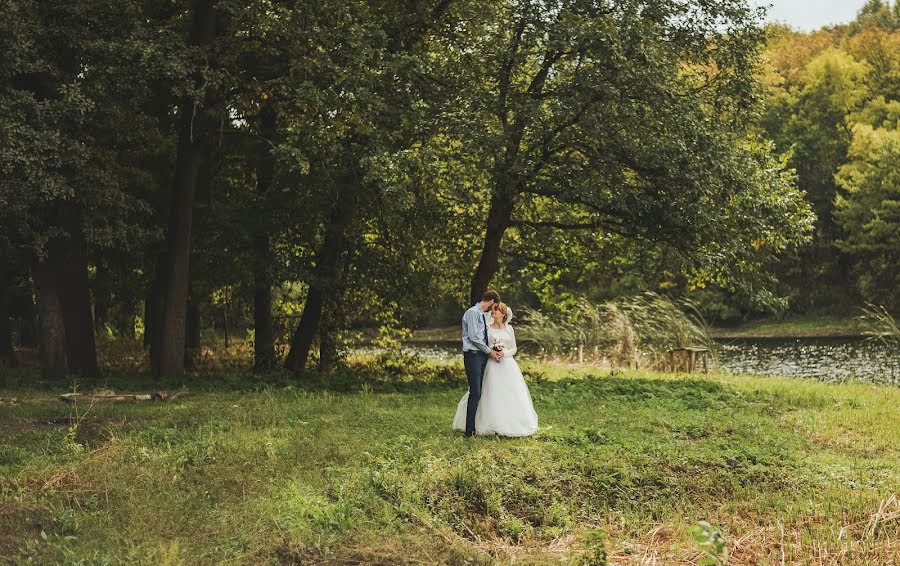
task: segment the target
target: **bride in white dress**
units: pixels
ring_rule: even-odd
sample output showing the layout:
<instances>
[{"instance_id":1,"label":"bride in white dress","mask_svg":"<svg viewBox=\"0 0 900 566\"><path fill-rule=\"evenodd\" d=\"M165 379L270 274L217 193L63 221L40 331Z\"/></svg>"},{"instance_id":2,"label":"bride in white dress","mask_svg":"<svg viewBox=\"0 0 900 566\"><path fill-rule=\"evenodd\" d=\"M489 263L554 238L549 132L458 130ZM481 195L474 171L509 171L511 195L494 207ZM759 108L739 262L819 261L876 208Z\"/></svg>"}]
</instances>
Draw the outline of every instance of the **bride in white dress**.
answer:
<instances>
[{"instance_id":1,"label":"bride in white dress","mask_svg":"<svg viewBox=\"0 0 900 566\"><path fill-rule=\"evenodd\" d=\"M495 349L502 349L503 357L498 361L488 360L483 379L482 392L475 418L476 435L487 435L494 434L510 437L528 436L535 433L538 427L538 418L533 406L531 397L521 371L514 358L517 348L514 329L508 323L512 316L511 310L503 303L496 303L492 311L493 322L488 329L488 345ZM465 430L468 391L459 402L453 424L453 430Z\"/></svg>"}]
</instances>

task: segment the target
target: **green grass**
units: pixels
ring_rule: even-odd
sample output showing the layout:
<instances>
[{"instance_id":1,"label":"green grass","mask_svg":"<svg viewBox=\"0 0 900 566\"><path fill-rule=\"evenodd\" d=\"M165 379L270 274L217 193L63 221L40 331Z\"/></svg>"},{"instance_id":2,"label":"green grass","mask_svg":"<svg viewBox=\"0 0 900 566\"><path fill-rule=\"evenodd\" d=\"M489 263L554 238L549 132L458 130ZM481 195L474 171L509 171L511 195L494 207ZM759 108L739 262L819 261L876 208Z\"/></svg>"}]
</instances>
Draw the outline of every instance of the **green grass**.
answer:
<instances>
[{"instance_id":1,"label":"green grass","mask_svg":"<svg viewBox=\"0 0 900 566\"><path fill-rule=\"evenodd\" d=\"M688 530L703 519L719 529L728 543L730 564L810 563L891 564L900 562L900 507L885 503L880 520L871 521L883 502L900 491L900 388L721 375L669 375L631 372L592 375L558 366L532 366L526 369L540 422L539 433L527 439L463 438L448 427L465 386L460 368L437 372L456 381L390 383L356 380L363 370L346 371L332 389L321 386L269 386L259 383L243 389L195 387L193 394L170 401L71 407L54 399L60 391L17 387L0 390L0 397L18 402L0 404L0 558L7 563L155 564L434 563L559 563L564 560L635 562L654 559L660 564L696 564L701 551Z\"/></svg>"}]
</instances>

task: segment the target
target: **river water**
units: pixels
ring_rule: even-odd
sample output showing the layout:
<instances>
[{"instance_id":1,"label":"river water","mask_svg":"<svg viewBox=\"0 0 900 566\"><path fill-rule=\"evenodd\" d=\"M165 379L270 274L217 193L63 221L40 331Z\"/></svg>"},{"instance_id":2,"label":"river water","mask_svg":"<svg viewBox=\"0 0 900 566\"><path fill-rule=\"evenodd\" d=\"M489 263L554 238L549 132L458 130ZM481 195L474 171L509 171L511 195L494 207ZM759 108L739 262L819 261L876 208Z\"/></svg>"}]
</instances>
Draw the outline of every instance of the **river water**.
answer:
<instances>
[{"instance_id":1,"label":"river water","mask_svg":"<svg viewBox=\"0 0 900 566\"><path fill-rule=\"evenodd\" d=\"M792 376L831 381L856 380L880 383L900 384L900 353L880 342L861 338L786 338L771 339L755 338L726 340L720 341L719 361L722 369L733 373Z\"/></svg>"},{"instance_id":2,"label":"river water","mask_svg":"<svg viewBox=\"0 0 900 566\"><path fill-rule=\"evenodd\" d=\"M848 381L860 381L900 385L900 353L879 342L856 337L843 338L747 338L718 340L719 347L719 367L725 371L738 374L773 375L816 379L829 382ZM458 343L410 343L406 347L425 357L439 359L451 359L459 354Z\"/></svg>"}]
</instances>

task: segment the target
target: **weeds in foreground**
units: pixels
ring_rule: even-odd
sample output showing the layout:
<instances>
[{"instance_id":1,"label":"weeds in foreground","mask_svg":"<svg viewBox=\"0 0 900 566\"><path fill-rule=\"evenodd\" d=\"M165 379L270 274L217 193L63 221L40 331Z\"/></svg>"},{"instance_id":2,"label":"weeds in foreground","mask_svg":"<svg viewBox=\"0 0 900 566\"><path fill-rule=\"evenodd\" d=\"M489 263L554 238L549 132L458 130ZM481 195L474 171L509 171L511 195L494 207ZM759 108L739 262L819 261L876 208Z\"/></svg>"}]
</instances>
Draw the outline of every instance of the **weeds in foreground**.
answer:
<instances>
[{"instance_id":1,"label":"weeds in foreground","mask_svg":"<svg viewBox=\"0 0 900 566\"><path fill-rule=\"evenodd\" d=\"M727 545L725 539L719 531L709 523L705 521L701 521L696 525L690 528L690 532L701 549L702 556L698 559L698 564L702 566L716 566L727 563L728 559Z\"/></svg>"}]
</instances>

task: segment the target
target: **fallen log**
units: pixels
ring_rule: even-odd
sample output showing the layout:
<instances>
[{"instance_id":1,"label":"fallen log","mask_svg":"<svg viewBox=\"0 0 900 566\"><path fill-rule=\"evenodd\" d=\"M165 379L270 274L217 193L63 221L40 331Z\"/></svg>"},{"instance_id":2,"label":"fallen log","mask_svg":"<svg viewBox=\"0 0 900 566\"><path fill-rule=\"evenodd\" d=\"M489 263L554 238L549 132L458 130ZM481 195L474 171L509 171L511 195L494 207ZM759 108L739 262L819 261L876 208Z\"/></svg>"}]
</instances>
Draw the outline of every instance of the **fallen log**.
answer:
<instances>
[{"instance_id":1,"label":"fallen log","mask_svg":"<svg viewBox=\"0 0 900 566\"><path fill-rule=\"evenodd\" d=\"M173 394L163 391L158 391L152 394L117 394L110 391L93 394L89 394L69 393L60 395L59 400L64 402L73 403L89 403L105 401L139 401L162 400L170 400L189 393L181 392Z\"/></svg>"}]
</instances>

